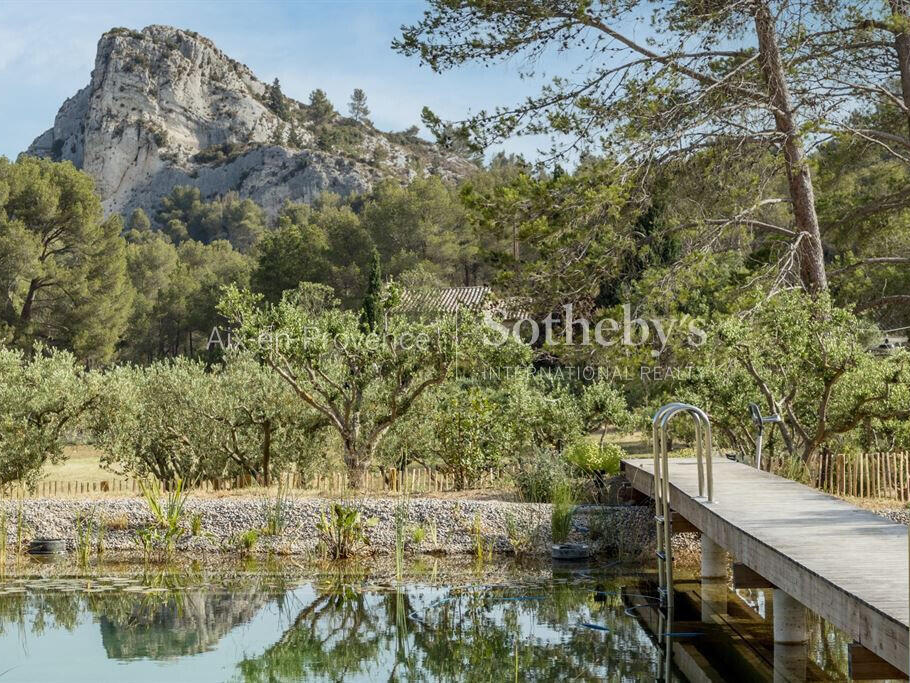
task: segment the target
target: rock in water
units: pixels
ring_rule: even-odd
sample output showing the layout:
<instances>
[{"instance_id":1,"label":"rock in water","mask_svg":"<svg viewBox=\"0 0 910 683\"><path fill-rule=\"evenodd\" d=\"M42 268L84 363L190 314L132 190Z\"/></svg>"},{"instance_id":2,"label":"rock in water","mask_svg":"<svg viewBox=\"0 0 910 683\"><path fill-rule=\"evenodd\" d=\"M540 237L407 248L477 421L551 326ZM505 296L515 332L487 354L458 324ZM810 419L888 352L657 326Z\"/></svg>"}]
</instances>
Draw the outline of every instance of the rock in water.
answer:
<instances>
[{"instance_id":1,"label":"rock in water","mask_svg":"<svg viewBox=\"0 0 910 683\"><path fill-rule=\"evenodd\" d=\"M116 28L101 36L90 83L62 104L52 128L34 140L26 154L71 161L94 178L106 213L128 214L137 206L154 213L162 197L179 185L197 186L206 200L232 191L261 205L272 215L287 201L310 202L324 190L343 195L368 191L379 179L394 178L404 183L417 176L435 174L454 181L475 169L469 161L407 133L384 133L368 125L335 114L318 121L308 106L288 98L275 97L271 87L256 78L250 69L225 55L208 39L193 32L155 24L140 31Z\"/></svg>"}]
</instances>

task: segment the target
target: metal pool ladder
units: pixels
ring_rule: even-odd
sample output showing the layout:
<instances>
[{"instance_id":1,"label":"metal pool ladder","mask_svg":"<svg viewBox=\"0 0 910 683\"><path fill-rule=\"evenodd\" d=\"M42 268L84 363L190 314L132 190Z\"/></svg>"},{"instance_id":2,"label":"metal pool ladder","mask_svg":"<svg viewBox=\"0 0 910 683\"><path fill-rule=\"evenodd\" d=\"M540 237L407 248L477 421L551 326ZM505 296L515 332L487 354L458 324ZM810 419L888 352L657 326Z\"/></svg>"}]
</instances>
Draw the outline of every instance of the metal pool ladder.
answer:
<instances>
[{"instance_id":1,"label":"metal pool ladder","mask_svg":"<svg viewBox=\"0 0 910 683\"><path fill-rule=\"evenodd\" d=\"M674 618L672 536L672 513L670 505L668 441L668 424L674 416L681 413L688 413L694 419L696 440L696 459L698 479L698 497L704 499L706 503L713 503L712 440L710 422L705 412L696 406L679 402L675 402L663 406L657 410L652 420L653 466L653 495L655 503L655 521L656 525L659 591L660 603L658 607L658 644L665 656L661 659L658 680L668 680L672 667L672 640L674 636L673 629Z\"/></svg>"},{"instance_id":2,"label":"metal pool ladder","mask_svg":"<svg viewBox=\"0 0 910 683\"><path fill-rule=\"evenodd\" d=\"M705 412L697 407L686 403L674 402L665 405L657 410L652 421L652 430L654 482L653 493L655 504L659 590L662 604L667 603L672 611L673 566L671 541L672 531L672 514L669 497L669 461L667 443L669 421L677 414L686 413L693 417L695 426L696 456L699 498L703 498L708 503L713 503L712 442L710 422Z\"/></svg>"}]
</instances>

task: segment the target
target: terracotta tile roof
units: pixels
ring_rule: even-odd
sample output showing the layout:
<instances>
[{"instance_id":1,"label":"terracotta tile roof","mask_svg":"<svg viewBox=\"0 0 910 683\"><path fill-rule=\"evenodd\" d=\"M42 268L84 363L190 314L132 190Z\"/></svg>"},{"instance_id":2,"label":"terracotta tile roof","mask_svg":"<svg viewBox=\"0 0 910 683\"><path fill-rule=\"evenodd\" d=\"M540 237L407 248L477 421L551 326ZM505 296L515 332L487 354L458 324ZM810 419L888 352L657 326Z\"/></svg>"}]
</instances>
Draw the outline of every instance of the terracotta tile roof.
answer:
<instances>
[{"instance_id":1,"label":"terracotta tile roof","mask_svg":"<svg viewBox=\"0 0 910 683\"><path fill-rule=\"evenodd\" d=\"M404 311L435 311L451 313L464 309L476 311L490 310L495 312L505 319L515 319L527 316L519 306L513 306L511 302L496 297L491 288L485 285L469 287L453 287L434 290L402 290L401 305Z\"/></svg>"}]
</instances>

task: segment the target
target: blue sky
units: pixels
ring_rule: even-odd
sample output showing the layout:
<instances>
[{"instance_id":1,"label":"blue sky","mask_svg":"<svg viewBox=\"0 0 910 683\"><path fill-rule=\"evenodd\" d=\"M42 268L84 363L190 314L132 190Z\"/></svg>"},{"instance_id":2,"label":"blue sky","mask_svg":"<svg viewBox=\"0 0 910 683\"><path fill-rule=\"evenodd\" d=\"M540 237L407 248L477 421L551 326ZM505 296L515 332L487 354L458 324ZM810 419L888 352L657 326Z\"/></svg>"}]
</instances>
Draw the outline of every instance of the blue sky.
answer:
<instances>
[{"instance_id":1,"label":"blue sky","mask_svg":"<svg viewBox=\"0 0 910 683\"><path fill-rule=\"evenodd\" d=\"M425 5L415 0L301 0L297 2L125 2L22 2L6 0L0 6L0 154L14 159L35 137L51 126L61 102L88 83L99 36L115 25L138 29L157 22L197 31L213 40L225 53L250 66L260 79L269 81L278 76L286 94L303 101L314 87L324 89L340 111L345 111L350 92L356 87L365 89L375 125L383 130L400 130L419 122L420 109L426 104L444 118L456 119L482 107L513 103L537 89L535 85L519 80L517 65L507 64L491 68L470 66L440 76L389 49L400 25L418 20ZM512 140L504 147L533 158L537 147L546 147L546 140Z\"/></svg>"}]
</instances>

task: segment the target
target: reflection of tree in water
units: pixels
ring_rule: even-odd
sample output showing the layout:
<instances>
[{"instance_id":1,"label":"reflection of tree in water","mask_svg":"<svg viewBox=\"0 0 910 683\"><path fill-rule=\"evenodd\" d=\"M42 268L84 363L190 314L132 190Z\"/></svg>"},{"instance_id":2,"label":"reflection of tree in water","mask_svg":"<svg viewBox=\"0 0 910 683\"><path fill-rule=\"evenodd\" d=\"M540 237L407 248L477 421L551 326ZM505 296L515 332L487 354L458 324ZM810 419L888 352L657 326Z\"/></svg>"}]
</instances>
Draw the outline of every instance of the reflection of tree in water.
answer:
<instances>
[{"instance_id":1,"label":"reflection of tree in water","mask_svg":"<svg viewBox=\"0 0 910 683\"><path fill-rule=\"evenodd\" d=\"M239 665L242 681L255 681L298 680L309 674L316 674L337 680L361 671L364 664L375 659L383 642L382 633L376 628L384 622L385 615L380 616L379 609L341 573L316 585L316 597L295 615L291 624L278 640L259 657L242 661Z\"/></svg>"},{"instance_id":2,"label":"reflection of tree in water","mask_svg":"<svg viewBox=\"0 0 910 683\"><path fill-rule=\"evenodd\" d=\"M853 640L811 611L807 611L808 635L808 644L809 656L833 679L841 679L845 680L849 669L847 658L848 644Z\"/></svg>"},{"instance_id":3,"label":"reflection of tree in water","mask_svg":"<svg viewBox=\"0 0 910 683\"><path fill-rule=\"evenodd\" d=\"M249 621L268 602L285 591L280 587L263 585L269 577L246 577L206 586L201 576L169 573L146 577L142 584L160 590L140 596L119 593L103 610L98 610L103 645L109 657L115 659L152 658L156 659L200 653L211 649L235 626Z\"/></svg>"},{"instance_id":4,"label":"reflection of tree in water","mask_svg":"<svg viewBox=\"0 0 910 683\"><path fill-rule=\"evenodd\" d=\"M134 597L127 610L102 610L99 619L103 646L109 657L115 659L152 658L157 659L199 653L211 649L235 626L249 621L273 596L255 589L236 590L229 593L200 589L171 594L163 600L137 602Z\"/></svg>"},{"instance_id":5,"label":"reflection of tree in water","mask_svg":"<svg viewBox=\"0 0 910 683\"><path fill-rule=\"evenodd\" d=\"M451 589L442 592L412 587L386 592L360 592L336 576L336 580L319 586L316 597L299 611L279 640L258 657L240 663L239 679L251 683L309 679L347 680L356 675L373 680L509 680L514 679L517 647L519 675L523 680L602 680L607 671L611 680L653 680L658 658L646 635L632 618L626 617L614 585L595 602L593 590L571 586L531 586L524 593L513 590ZM584 628L580 623L592 620L610 629L610 633ZM536 627L545 627L548 638L533 634ZM543 599L513 599L539 596ZM443 596L431 603L431 597Z\"/></svg>"},{"instance_id":6,"label":"reflection of tree in water","mask_svg":"<svg viewBox=\"0 0 910 683\"><path fill-rule=\"evenodd\" d=\"M35 635L41 635L47 630L63 629L71 632L78 623L80 615L84 609L82 596L70 593L54 592L32 593L10 594L0 596L0 636L5 635L12 628L29 631Z\"/></svg>"},{"instance_id":7,"label":"reflection of tree in water","mask_svg":"<svg viewBox=\"0 0 910 683\"><path fill-rule=\"evenodd\" d=\"M0 596L0 636L13 628L39 636L48 630L74 630L86 614L94 615L99 623L103 647L110 659L128 659L146 657L158 659L202 652L213 648L225 634L239 624L249 621L267 602L284 593L285 587L280 580L268 579L269 585L263 585L266 577L251 580L247 577L213 586L205 584L199 575L163 572L141 578L139 592L124 592L123 586L108 587L107 592L93 592L101 589L87 585L81 590L71 586L66 590L40 589Z\"/></svg>"}]
</instances>

